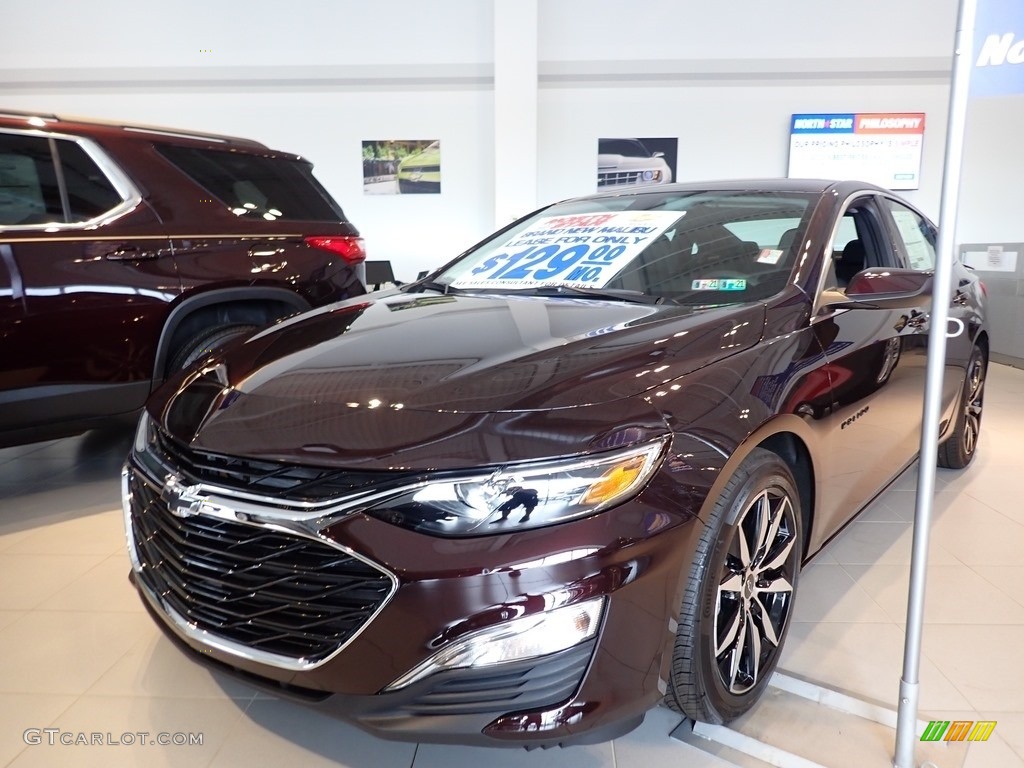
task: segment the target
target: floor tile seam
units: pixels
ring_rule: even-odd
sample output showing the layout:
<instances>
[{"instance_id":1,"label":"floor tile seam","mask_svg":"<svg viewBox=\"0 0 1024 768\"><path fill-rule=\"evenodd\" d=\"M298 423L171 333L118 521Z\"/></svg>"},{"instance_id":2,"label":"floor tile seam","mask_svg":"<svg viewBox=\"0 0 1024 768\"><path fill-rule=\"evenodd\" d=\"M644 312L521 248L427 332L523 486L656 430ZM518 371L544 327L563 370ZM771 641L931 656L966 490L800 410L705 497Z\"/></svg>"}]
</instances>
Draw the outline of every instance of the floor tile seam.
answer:
<instances>
[{"instance_id":1,"label":"floor tile seam","mask_svg":"<svg viewBox=\"0 0 1024 768\"><path fill-rule=\"evenodd\" d=\"M920 660L928 662L940 676L964 701L968 703L970 709L974 710L976 714L981 714L971 697L947 675L942 666L925 650L924 646L925 636L922 632L920 651ZM920 665L919 663L918 676L920 684Z\"/></svg>"},{"instance_id":2,"label":"floor tile seam","mask_svg":"<svg viewBox=\"0 0 1024 768\"><path fill-rule=\"evenodd\" d=\"M99 691L94 691L96 683L78 697L113 699L139 699L163 701L202 701L243 702L250 703L255 698L254 694L248 694L244 696L232 696L226 693L219 696L205 695L174 695L159 693L115 693Z\"/></svg>"},{"instance_id":3,"label":"floor tile seam","mask_svg":"<svg viewBox=\"0 0 1024 768\"><path fill-rule=\"evenodd\" d=\"M251 704L251 699L244 708L239 707L235 715L227 729L227 731L220 745L204 763L198 764L194 763L190 764L190 768L207 768L215 763L218 757L228 744L232 735L244 716Z\"/></svg>"},{"instance_id":4,"label":"floor tile seam","mask_svg":"<svg viewBox=\"0 0 1024 768\"><path fill-rule=\"evenodd\" d=\"M233 719L220 746L216 749L211 758L206 764L208 766L214 764L221 753L225 750L236 730L241 730L249 711L257 699L255 691L243 707L238 708L237 716ZM243 699L236 699L232 701L238 702L243 701ZM279 699L269 699L272 701L282 701ZM251 718L247 721L251 722Z\"/></svg>"},{"instance_id":5,"label":"floor tile seam","mask_svg":"<svg viewBox=\"0 0 1024 768\"><path fill-rule=\"evenodd\" d=\"M58 609L52 609L48 611L42 608L42 604L73 584L76 579L70 583L58 588L55 591L46 593L40 600L32 604L19 609L18 608L6 609L9 610L21 610L26 612L26 614L36 611L56 612L83 613L92 614L96 611L69 609L62 610ZM13 555L18 556L33 557L33 554L29 553L22 554L16 553L11 553L0 551L0 557ZM6 631L9 627L0 628L0 633ZM90 555L81 555L81 557L101 557ZM34 556L39 557L38 553ZM97 562L93 567L98 564Z\"/></svg>"},{"instance_id":6,"label":"floor tile seam","mask_svg":"<svg viewBox=\"0 0 1024 768\"><path fill-rule=\"evenodd\" d=\"M964 489L963 494L969 497L974 501L983 506L988 510L993 512L1017 526L1024 529L1024 522L1019 521L1014 518L1009 516L982 499L979 498L971 493L970 489Z\"/></svg>"},{"instance_id":7,"label":"floor tile seam","mask_svg":"<svg viewBox=\"0 0 1024 768\"><path fill-rule=\"evenodd\" d=\"M81 694L36 694L44 696L53 696L70 697L72 701L47 723L47 727L51 728L54 727L57 720L71 709L77 702ZM22 747L12 758L6 765L10 765L17 761L21 756L27 752L30 745L23 743ZM32 726L25 726L27 728Z\"/></svg>"},{"instance_id":8,"label":"floor tile seam","mask_svg":"<svg viewBox=\"0 0 1024 768\"><path fill-rule=\"evenodd\" d=\"M891 623L895 623L889 613L860 583L859 579L846 568L846 564L839 562L839 566L847 576L861 591L864 596L874 605L881 610L882 614L889 618Z\"/></svg>"}]
</instances>

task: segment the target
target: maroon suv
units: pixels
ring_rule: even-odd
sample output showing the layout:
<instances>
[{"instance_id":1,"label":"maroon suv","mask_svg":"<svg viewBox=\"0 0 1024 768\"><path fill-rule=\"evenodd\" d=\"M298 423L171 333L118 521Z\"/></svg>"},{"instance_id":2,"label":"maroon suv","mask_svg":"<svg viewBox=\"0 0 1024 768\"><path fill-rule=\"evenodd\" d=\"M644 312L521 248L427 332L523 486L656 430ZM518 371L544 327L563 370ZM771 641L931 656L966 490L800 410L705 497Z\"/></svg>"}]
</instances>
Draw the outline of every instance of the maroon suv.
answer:
<instances>
[{"instance_id":1,"label":"maroon suv","mask_svg":"<svg viewBox=\"0 0 1024 768\"><path fill-rule=\"evenodd\" d=\"M310 162L248 139L0 111L0 446L71 433L140 408L155 385L202 353L237 335L303 310L365 293L362 271L365 252L358 232L313 174Z\"/></svg>"}]
</instances>

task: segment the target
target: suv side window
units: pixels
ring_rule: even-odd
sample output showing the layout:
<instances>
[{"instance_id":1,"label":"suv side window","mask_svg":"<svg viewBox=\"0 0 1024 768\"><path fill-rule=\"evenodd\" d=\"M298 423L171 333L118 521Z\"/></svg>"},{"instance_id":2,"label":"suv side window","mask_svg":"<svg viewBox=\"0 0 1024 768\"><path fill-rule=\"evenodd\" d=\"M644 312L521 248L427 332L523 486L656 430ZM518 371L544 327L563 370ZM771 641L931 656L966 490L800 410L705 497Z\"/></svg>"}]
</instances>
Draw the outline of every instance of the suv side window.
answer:
<instances>
[{"instance_id":1,"label":"suv side window","mask_svg":"<svg viewBox=\"0 0 1024 768\"><path fill-rule=\"evenodd\" d=\"M892 220L895 225L897 242L901 243L911 269L927 271L935 268L936 258L936 233L934 227L918 213L896 201L887 198L886 203L892 216Z\"/></svg>"},{"instance_id":2,"label":"suv side window","mask_svg":"<svg viewBox=\"0 0 1024 768\"><path fill-rule=\"evenodd\" d=\"M344 215L312 174L311 163L295 159L158 144L157 149L170 162L221 201L236 215L271 220L282 219L308 221L344 221Z\"/></svg>"},{"instance_id":3,"label":"suv side window","mask_svg":"<svg viewBox=\"0 0 1024 768\"><path fill-rule=\"evenodd\" d=\"M63 140L56 141L68 199L68 222L78 222L90 220L112 209L122 202L122 198L90 156L75 142Z\"/></svg>"},{"instance_id":4,"label":"suv side window","mask_svg":"<svg viewBox=\"0 0 1024 768\"><path fill-rule=\"evenodd\" d=\"M27 225L64 220L60 191L48 138L0 133L0 226Z\"/></svg>"},{"instance_id":5,"label":"suv side window","mask_svg":"<svg viewBox=\"0 0 1024 768\"><path fill-rule=\"evenodd\" d=\"M122 198L91 157L74 141L42 137L0 133L0 226L17 226L88 221L114 208L122 202Z\"/></svg>"}]
</instances>

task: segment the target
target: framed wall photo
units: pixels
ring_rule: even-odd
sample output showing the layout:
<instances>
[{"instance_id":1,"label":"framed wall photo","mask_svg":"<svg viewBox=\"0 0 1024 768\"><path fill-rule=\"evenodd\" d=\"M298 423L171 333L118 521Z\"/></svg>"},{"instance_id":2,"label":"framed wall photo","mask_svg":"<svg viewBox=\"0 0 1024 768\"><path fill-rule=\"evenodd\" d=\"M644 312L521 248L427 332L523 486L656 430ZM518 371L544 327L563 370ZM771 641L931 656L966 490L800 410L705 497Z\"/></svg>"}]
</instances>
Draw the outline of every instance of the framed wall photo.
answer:
<instances>
[{"instance_id":1,"label":"framed wall photo","mask_svg":"<svg viewBox=\"0 0 1024 768\"><path fill-rule=\"evenodd\" d=\"M791 121L788 177L795 178L855 179L873 183L892 190L919 189L925 118L925 113L840 113L836 114L794 114Z\"/></svg>"},{"instance_id":2,"label":"framed wall photo","mask_svg":"<svg viewBox=\"0 0 1024 768\"><path fill-rule=\"evenodd\" d=\"M597 162L597 189L600 191L616 187L666 184L674 181L678 150L678 138L599 138Z\"/></svg>"},{"instance_id":3,"label":"framed wall photo","mask_svg":"<svg viewBox=\"0 0 1024 768\"><path fill-rule=\"evenodd\" d=\"M373 140L362 142L364 194L438 194L441 190L441 153L439 140Z\"/></svg>"}]
</instances>

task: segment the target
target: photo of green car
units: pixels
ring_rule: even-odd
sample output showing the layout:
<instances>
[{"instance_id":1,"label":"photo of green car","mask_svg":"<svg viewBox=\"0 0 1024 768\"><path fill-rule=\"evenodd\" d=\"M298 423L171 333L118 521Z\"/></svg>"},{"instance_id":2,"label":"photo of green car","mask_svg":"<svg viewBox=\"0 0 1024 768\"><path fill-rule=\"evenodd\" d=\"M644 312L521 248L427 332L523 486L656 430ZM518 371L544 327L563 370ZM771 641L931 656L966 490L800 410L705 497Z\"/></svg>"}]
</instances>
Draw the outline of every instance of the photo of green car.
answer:
<instances>
[{"instance_id":1,"label":"photo of green car","mask_svg":"<svg viewBox=\"0 0 1024 768\"><path fill-rule=\"evenodd\" d=\"M421 150L404 158L399 164L397 172L398 190L401 194L414 193L441 193L441 157L439 141L432 141Z\"/></svg>"}]
</instances>

